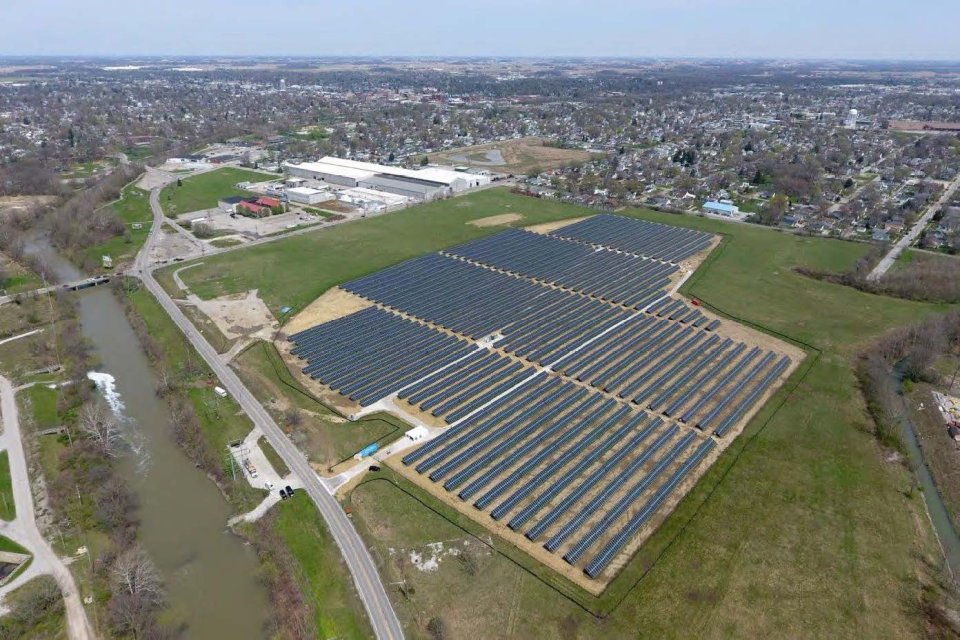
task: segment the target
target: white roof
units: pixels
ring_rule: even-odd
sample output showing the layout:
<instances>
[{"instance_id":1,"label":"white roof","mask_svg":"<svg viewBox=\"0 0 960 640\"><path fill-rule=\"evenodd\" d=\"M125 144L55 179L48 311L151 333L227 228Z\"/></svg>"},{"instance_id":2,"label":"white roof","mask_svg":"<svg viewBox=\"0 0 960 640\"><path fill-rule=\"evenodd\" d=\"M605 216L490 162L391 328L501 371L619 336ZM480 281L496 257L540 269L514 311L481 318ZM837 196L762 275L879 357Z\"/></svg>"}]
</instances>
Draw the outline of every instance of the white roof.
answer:
<instances>
[{"instance_id":1,"label":"white roof","mask_svg":"<svg viewBox=\"0 0 960 640\"><path fill-rule=\"evenodd\" d=\"M437 182L448 185L457 180L466 180L462 173L450 170L435 168L427 168L419 170L413 170L352 160L327 156L320 159L318 163L371 172Z\"/></svg>"},{"instance_id":2,"label":"white roof","mask_svg":"<svg viewBox=\"0 0 960 640\"><path fill-rule=\"evenodd\" d=\"M290 164L290 166L318 173L323 173L351 178L360 181L372 177L376 172L328 163L322 160L318 162L306 162L299 164Z\"/></svg>"},{"instance_id":3,"label":"white roof","mask_svg":"<svg viewBox=\"0 0 960 640\"><path fill-rule=\"evenodd\" d=\"M406 436L413 440L417 440L429 435L429 430L422 426L418 426L405 432Z\"/></svg>"},{"instance_id":4,"label":"white roof","mask_svg":"<svg viewBox=\"0 0 960 640\"><path fill-rule=\"evenodd\" d=\"M294 194L307 196L322 193L326 190L322 189L318 189L309 187L295 187L285 190L289 194Z\"/></svg>"}]
</instances>

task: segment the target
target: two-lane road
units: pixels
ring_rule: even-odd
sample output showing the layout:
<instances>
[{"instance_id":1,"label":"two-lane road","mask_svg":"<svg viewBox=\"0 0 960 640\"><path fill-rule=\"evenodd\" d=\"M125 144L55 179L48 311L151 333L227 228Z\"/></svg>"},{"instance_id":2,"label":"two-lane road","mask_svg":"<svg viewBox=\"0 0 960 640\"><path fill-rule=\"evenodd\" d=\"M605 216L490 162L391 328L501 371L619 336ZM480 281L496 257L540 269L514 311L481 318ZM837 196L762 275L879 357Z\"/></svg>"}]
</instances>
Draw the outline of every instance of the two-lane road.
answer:
<instances>
[{"instance_id":1,"label":"two-lane road","mask_svg":"<svg viewBox=\"0 0 960 640\"><path fill-rule=\"evenodd\" d=\"M867 276L868 280L877 280L887 272L902 252L913 244L936 213L945 205L960 186L960 174L944 191L940 198L928 207L926 211L917 221L908 233L898 241Z\"/></svg>"},{"instance_id":2,"label":"two-lane road","mask_svg":"<svg viewBox=\"0 0 960 640\"><path fill-rule=\"evenodd\" d=\"M148 264L149 252L160 231L163 215L158 198L158 188L151 191L150 202L154 217L154 224L147 241L137 258L132 274L140 274L145 285L220 380L223 386L234 398L256 426L260 428L279 455L300 480L306 493L318 508L342 554L367 612L376 637L382 640L402 640L403 630L381 581L372 557L336 499L327 492L305 457L286 436L268 413L233 371L220 358L218 354L182 312L174 301L153 277L152 266Z\"/></svg>"}]
</instances>

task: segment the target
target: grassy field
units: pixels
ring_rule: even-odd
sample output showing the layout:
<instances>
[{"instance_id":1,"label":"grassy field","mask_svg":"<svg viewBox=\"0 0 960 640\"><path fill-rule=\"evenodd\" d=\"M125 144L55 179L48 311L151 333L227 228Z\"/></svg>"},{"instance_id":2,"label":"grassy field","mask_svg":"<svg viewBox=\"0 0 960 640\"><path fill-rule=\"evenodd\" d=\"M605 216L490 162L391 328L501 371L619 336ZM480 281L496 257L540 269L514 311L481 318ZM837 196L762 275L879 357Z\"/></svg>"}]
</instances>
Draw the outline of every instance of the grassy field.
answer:
<instances>
[{"instance_id":1,"label":"grassy field","mask_svg":"<svg viewBox=\"0 0 960 640\"><path fill-rule=\"evenodd\" d=\"M361 603L353 591L349 576L319 514L302 491L296 498L282 502L270 513L271 525L281 538L300 569L295 577L314 608L315 637L361 638L369 637ZM206 380L206 366L199 362L190 345L151 295L143 289L133 289L126 293L135 311L145 322L152 338L160 344L164 352L164 365L176 372L190 368L202 370L197 381ZM201 423L204 439L214 451L224 451L228 443L246 436L252 425L232 399L219 398L212 390L212 384L198 384L187 392ZM252 490L243 479L228 486L231 503L238 511L249 510L263 498L263 492ZM268 409L273 409L265 398L260 396ZM256 394L263 390L254 388Z\"/></svg>"},{"instance_id":2,"label":"grassy field","mask_svg":"<svg viewBox=\"0 0 960 640\"><path fill-rule=\"evenodd\" d=\"M10 473L9 456L7 450L0 452L0 519L10 521L16 517L16 512L12 488L12 479Z\"/></svg>"},{"instance_id":3,"label":"grassy field","mask_svg":"<svg viewBox=\"0 0 960 640\"><path fill-rule=\"evenodd\" d=\"M232 196L248 196L249 192L236 189L234 185L241 182L264 182L272 179L270 174L230 167L226 167L187 178L182 179L182 187L174 183L164 188L160 195L161 205L168 216L216 207L219 199ZM281 176L274 176L275 180Z\"/></svg>"},{"instance_id":4,"label":"grassy field","mask_svg":"<svg viewBox=\"0 0 960 640\"><path fill-rule=\"evenodd\" d=\"M123 191L120 199L106 206L127 226L127 234L115 237L103 243L85 248L83 252L88 261L100 263L102 255L108 255L112 257L116 267L119 263L132 260L143 245L149 234L152 224L152 214L149 204L149 192L129 184ZM134 224L142 225L140 229L133 229Z\"/></svg>"},{"instance_id":5,"label":"grassy field","mask_svg":"<svg viewBox=\"0 0 960 640\"><path fill-rule=\"evenodd\" d=\"M527 225L586 215L591 212L570 205L513 195L505 190L489 189L464 197L417 207L368 220L352 222L274 242L205 258L202 266L183 271L181 276L192 292L205 299L258 287L261 296L277 317L282 306L291 306L296 312L329 288L346 280L368 274L400 261L461 242L498 232L506 227L477 227L465 223L480 218L507 213L521 214L524 218L515 225ZM171 272L179 267L174 266L162 272Z\"/></svg>"},{"instance_id":6,"label":"grassy field","mask_svg":"<svg viewBox=\"0 0 960 640\"><path fill-rule=\"evenodd\" d=\"M355 594L346 569L337 547L327 531L323 521L314 505L301 490L293 498L280 503L275 508L275 527L301 569L296 577L306 598L311 602L314 608L315 638L366 638L372 636L360 600Z\"/></svg>"},{"instance_id":7,"label":"grassy field","mask_svg":"<svg viewBox=\"0 0 960 640\"><path fill-rule=\"evenodd\" d=\"M802 277L792 270L800 265L831 271L846 270L869 249L865 245L805 237L703 218L630 209L623 214L721 233L725 240L683 289L723 313L807 344L809 360L758 415L600 598L590 598L497 539L490 583L470 575L420 579L413 597L390 591L413 634L426 635L426 621L435 616L447 619L452 637L584 637L603 632L606 637L635 637L638 629L650 637L900 637L920 633L918 571L938 561L921 502L904 467L885 461L872 436L850 365L856 346L891 327L905 324L943 307L885 298ZM259 288L274 311L285 303L300 308L332 285L426 252L500 230L464 224L469 220L509 212L522 214L521 226L592 213L578 208L492 190L207 259L205 265L182 274L193 291L205 297ZM364 519L368 545L410 549L450 537L463 537L476 526L449 513L431 520L429 513L445 511L431 497L400 485L370 499L376 505ZM369 487L362 485L353 498L362 502ZM384 568L389 580L396 575L396 568Z\"/></svg>"}]
</instances>

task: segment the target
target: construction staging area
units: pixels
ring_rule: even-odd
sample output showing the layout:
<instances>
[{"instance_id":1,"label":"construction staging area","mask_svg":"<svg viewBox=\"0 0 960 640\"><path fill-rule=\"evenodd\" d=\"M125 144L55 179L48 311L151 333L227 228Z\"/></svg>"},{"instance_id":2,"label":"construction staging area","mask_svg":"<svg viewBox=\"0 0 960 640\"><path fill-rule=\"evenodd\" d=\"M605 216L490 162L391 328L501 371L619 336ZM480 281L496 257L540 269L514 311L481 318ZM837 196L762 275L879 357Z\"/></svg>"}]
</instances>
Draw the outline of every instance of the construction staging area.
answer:
<instances>
[{"instance_id":1,"label":"construction staging area","mask_svg":"<svg viewBox=\"0 0 960 640\"><path fill-rule=\"evenodd\" d=\"M591 592L599 594L805 356L802 350L718 317L675 295L675 290L719 240L711 234L604 213L541 233L513 229L408 261L340 286L335 296L344 314L320 313L325 321L295 332L284 347L290 366L312 390L336 397L336 404L353 417L381 410L391 411L431 434L385 460L393 469Z\"/></svg>"}]
</instances>

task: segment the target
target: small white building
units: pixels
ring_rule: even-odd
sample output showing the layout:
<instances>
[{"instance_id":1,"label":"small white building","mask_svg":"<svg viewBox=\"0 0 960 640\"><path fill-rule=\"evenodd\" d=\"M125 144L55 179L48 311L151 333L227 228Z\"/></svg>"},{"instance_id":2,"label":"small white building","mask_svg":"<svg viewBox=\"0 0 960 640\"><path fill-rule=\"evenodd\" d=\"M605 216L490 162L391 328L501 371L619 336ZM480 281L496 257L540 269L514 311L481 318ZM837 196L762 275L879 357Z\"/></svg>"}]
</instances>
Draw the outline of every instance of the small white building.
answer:
<instances>
[{"instance_id":1,"label":"small white building","mask_svg":"<svg viewBox=\"0 0 960 640\"><path fill-rule=\"evenodd\" d=\"M310 205L334 199L334 195L328 190L300 186L302 187L294 187L286 189L286 196L290 202Z\"/></svg>"},{"instance_id":2,"label":"small white building","mask_svg":"<svg viewBox=\"0 0 960 640\"><path fill-rule=\"evenodd\" d=\"M424 426L418 426L414 428L405 432L406 437L413 441L418 441L428 436L429 432Z\"/></svg>"}]
</instances>

